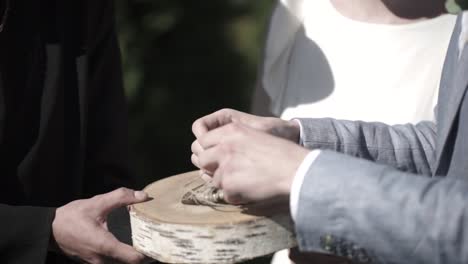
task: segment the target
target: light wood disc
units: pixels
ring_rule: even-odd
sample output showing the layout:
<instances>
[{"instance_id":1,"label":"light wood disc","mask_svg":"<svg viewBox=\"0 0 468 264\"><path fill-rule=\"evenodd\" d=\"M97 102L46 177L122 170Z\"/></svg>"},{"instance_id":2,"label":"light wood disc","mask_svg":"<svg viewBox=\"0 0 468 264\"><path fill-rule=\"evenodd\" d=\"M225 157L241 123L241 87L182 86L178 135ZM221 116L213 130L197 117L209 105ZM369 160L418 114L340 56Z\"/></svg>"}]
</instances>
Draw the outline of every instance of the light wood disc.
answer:
<instances>
[{"instance_id":1,"label":"light wood disc","mask_svg":"<svg viewBox=\"0 0 468 264\"><path fill-rule=\"evenodd\" d=\"M163 262L170 263L235 263L261 256L270 254L281 249L290 248L296 245L290 218L286 210L280 210L286 213L278 213L278 207L274 205L274 208L261 206L245 208L229 205L215 207L200 205L187 205L181 203L182 196L195 187L203 183L197 170L195 171L170 177L153 183L147 186L145 190L153 199L144 203L133 205L130 213L133 243L135 248L146 255Z\"/></svg>"}]
</instances>

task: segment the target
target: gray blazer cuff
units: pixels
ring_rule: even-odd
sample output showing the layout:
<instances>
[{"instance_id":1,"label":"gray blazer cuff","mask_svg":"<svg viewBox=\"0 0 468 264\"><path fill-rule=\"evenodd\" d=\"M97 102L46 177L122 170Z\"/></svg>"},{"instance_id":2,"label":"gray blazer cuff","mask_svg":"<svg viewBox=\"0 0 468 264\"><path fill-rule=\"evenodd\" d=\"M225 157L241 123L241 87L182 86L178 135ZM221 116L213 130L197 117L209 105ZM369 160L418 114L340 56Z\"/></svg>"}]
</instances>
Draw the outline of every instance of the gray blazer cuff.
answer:
<instances>
[{"instance_id":1,"label":"gray blazer cuff","mask_svg":"<svg viewBox=\"0 0 468 264\"><path fill-rule=\"evenodd\" d=\"M308 171L301 188L296 221L296 233L300 250L306 252L323 251L336 255L346 257L361 263L410 263L414 264L441 263L468 263L468 208L465 203L468 199L468 181L436 177L430 178L415 174L405 173L396 169L331 151L322 151Z\"/></svg>"},{"instance_id":2,"label":"gray blazer cuff","mask_svg":"<svg viewBox=\"0 0 468 264\"><path fill-rule=\"evenodd\" d=\"M352 235L348 232L352 226L347 215L351 202L345 195L345 190L349 191L354 186L350 186L346 176L351 173L355 173L361 170L359 164L350 163L348 159L352 158L341 154L329 151L322 151L310 168L303 182L299 198L298 211L295 228L299 247L302 252L315 252L331 254L346 257L360 263L370 263L372 259L369 253L360 246L352 242Z\"/></svg>"}]
</instances>

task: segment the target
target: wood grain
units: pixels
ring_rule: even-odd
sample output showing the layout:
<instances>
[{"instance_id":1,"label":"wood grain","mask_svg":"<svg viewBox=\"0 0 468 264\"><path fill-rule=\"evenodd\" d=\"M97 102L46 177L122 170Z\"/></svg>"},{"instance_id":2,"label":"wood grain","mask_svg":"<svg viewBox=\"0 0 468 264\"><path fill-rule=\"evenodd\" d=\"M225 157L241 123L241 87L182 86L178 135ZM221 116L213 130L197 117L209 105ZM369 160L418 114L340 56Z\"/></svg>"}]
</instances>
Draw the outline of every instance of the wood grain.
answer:
<instances>
[{"instance_id":1,"label":"wood grain","mask_svg":"<svg viewBox=\"0 0 468 264\"><path fill-rule=\"evenodd\" d=\"M261 256L270 254L278 250L292 247L296 245L291 220L286 210L280 210L285 213L278 213L278 206L268 207L263 206L244 208L228 205L213 208L208 206L192 205L185 205L180 202L182 197L187 191L203 182L198 177L198 172L189 172L164 179L148 186L144 189L153 199L147 202L132 206L130 214L132 230L132 238L134 247L144 254L162 262L171 263L235 263Z\"/></svg>"}]
</instances>

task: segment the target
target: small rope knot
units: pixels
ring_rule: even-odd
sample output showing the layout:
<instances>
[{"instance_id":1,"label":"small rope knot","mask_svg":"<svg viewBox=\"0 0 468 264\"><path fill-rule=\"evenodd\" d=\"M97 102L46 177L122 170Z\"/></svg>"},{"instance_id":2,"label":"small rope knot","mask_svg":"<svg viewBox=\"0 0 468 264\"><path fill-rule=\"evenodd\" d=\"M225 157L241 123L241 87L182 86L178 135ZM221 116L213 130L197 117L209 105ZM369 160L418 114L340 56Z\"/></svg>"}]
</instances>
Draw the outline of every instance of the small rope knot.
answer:
<instances>
[{"instance_id":1,"label":"small rope knot","mask_svg":"<svg viewBox=\"0 0 468 264\"><path fill-rule=\"evenodd\" d=\"M211 186L209 182L205 182L188 191L188 192L184 194L181 200L182 204L195 205L220 206L221 205L226 204L224 199L224 195L223 191L212 186Z\"/></svg>"}]
</instances>

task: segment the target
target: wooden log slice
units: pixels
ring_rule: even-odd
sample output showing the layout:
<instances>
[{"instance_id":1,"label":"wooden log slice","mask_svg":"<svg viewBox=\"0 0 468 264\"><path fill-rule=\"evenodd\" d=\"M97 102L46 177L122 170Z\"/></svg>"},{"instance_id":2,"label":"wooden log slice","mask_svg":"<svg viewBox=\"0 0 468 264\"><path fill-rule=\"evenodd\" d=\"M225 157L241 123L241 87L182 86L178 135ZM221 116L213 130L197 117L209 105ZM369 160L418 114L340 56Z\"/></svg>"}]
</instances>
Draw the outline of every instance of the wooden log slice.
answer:
<instances>
[{"instance_id":1,"label":"wooden log slice","mask_svg":"<svg viewBox=\"0 0 468 264\"><path fill-rule=\"evenodd\" d=\"M201 205L187 205L181 203L181 197L195 186L203 183L196 171L170 177L156 182L148 186L144 189L153 199L144 203L133 205L130 213L133 244L136 249L146 255L162 262L171 263L235 263L261 256L267 255L282 249L294 247L296 243L291 221L288 213L277 213L279 208L253 207L245 208L229 205L223 205L219 207L213 207Z\"/></svg>"}]
</instances>

